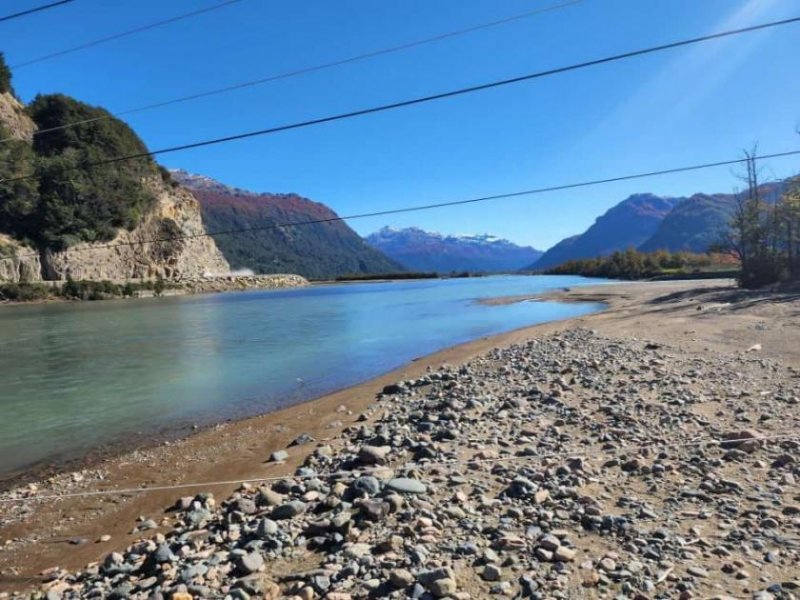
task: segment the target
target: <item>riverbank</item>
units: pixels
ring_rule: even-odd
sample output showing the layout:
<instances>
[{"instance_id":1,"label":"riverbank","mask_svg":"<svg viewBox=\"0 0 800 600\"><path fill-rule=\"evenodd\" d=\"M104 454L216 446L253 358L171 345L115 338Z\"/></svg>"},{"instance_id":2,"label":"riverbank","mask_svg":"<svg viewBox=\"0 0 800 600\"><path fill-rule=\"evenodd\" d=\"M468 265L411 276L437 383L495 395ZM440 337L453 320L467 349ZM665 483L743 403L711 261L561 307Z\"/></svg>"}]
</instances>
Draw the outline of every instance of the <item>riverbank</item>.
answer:
<instances>
[{"instance_id":1,"label":"riverbank","mask_svg":"<svg viewBox=\"0 0 800 600\"><path fill-rule=\"evenodd\" d=\"M257 290L281 289L306 286L310 283L302 276L291 274L277 274L273 275L234 275L175 280L123 281L98 281L90 280L68 281L46 281L31 283L0 283L0 306L7 305L68 301L94 301L114 299L131 299Z\"/></svg>"},{"instance_id":2,"label":"riverbank","mask_svg":"<svg viewBox=\"0 0 800 600\"><path fill-rule=\"evenodd\" d=\"M564 561L568 570L536 585L580 586L580 572L599 579L592 585L620 585L631 577L619 574L627 547L597 543L616 540L617 533L600 536L572 529L574 506L564 504L566 499L592 495L601 514L632 511L615 503L618 487L597 487L600 481L623 485L644 510L661 516L675 511L661 503L681 487L670 478L680 473L684 487L702 484L715 471L713 451L701 459L701 479L693 483L683 464L691 456L680 452L663 459L645 449L649 444L723 434L727 428L757 427L767 432L797 425L796 386L800 364L798 299L790 296L758 296L733 290L728 282L633 284L574 289L549 295L565 301L607 301L608 311L564 322L547 324L473 342L431 356L365 384L262 417L216 427L175 443L124 455L85 472L60 476L18 496L223 480L230 481L291 475L317 445L332 446L307 464L319 473L358 463L357 448L380 437L389 448L386 462L398 472L426 482L425 502L414 500L400 512L380 513L378 520L363 519L370 503L357 510L351 542L370 545L369 556L384 556L374 545L415 520L398 519L412 506L417 518L430 519L412 536L416 544L430 547L425 567L448 566L460 590L482 598L497 583L483 567L498 566L500 579L515 587L532 566L518 556L524 546L531 557L542 547L540 561L550 567L539 536L527 537L524 528L507 548L474 534L478 557L445 552L438 531L459 531L462 520L507 518L537 524L543 532L567 528L566 534L548 543L567 557L573 546L592 567L579 570L577 557ZM155 531L132 531L140 514L147 518L138 524L169 532L174 515L163 511L179 497L210 490L220 500L235 490L235 483L133 494L121 492L49 502L3 505L0 529L0 586L17 590L33 584L42 570L56 565L74 570ZM531 446L535 454L592 452L608 461L615 450L627 449L640 466L625 470L584 463L585 474L572 479L557 460L545 471L520 465L463 467L435 471L401 468L405 461L462 459L460 452L470 447L490 461ZM744 467L758 483L786 475L786 469L770 470L774 458L797 451L786 443L753 444L755 452L730 465L733 471L710 479L740 479ZM661 523L675 535L686 535L687 546L663 544L662 560L675 562L675 557L698 547L697 563L718 541L705 531L709 520L695 513L694 522ZM676 564L658 585L672 590L683 580L693 589L710 589L721 580L731 589L761 589L756 573L749 578L722 577L718 563L706 577L686 573L685 565ZM557 514L558 527L529 512L531 505L501 492L516 476L534 479L544 511ZM266 572L275 577L321 565L325 556L298 550L276 562L268 559ZM774 562L762 566L766 577L791 579L785 561L798 557L791 547L777 548ZM376 402L376 395L394 382L429 378L447 363L454 368L420 386L403 386L397 394ZM523 381L547 391L546 397L528 397L532 410L517 415L516 392ZM567 369L571 361L598 363L592 386ZM286 489L276 492L315 505L332 492L325 486L317 495ZM719 376L746 373L735 381L741 395L729 400ZM419 572L403 545L391 550L395 563ZM660 416L652 430L631 426L631 418L640 423L648 410ZM305 516L280 524L288 539L297 535ZM794 483L775 480L787 502L800 492ZM769 517L794 535L791 515L769 513ZM653 479L654 461L669 464L666 480ZM687 394L677 403L652 391L663 393L676 388ZM465 394L450 400L468 403L461 408L440 405L461 388ZM608 421L604 445L590 423ZM638 561L649 574L652 558L626 558L625 568ZM518 381L517 365L526 362L538 366ZM398 426L413 433L411 446L397 438ZM285 462L269 462L271 453L287 449ZM447 514L445 505L455 502L465 515ZM317 441L289 447L303 433ZM562 498L553 491L565 486L576 491ZM595 333L559 333L577 328L591 328ZM457 438L435 435L445 425ZM428 415L427 425L413 416L415 410ZM366 572L389 577L374 564ZM639 409L635 403L642 392L649 397ZM781 413L781 424L761 418ZM604 397L614 398L610 410L602 408ZM340 572L328 563L325 578ZM752 526L734 528L753 536ZM503 561L485 553L491 546ZM482 380L489 387L473 389ZM481 401L470 407L469 398Z\"/></svg>"}]
</instances>

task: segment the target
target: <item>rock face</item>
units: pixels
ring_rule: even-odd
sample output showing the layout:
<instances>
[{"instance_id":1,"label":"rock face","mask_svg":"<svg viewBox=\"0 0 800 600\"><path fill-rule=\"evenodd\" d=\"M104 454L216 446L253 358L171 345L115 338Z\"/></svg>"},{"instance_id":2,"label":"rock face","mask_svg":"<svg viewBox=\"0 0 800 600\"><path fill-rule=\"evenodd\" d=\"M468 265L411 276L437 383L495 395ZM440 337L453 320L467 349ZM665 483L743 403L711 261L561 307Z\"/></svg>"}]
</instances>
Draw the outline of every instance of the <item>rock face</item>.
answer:
<instances>
[{"instance_id":1,"label":"rock face","mask_svg":"<svg viewBox=\"0 0 800 600\"><path fill-rule=\"evenodd\" d=\"M169 280L215 276L230 273L230 267L212 238L206 236L199 203L188 190L157 177L153 177L141 183L158 198L155 207L132 231L121 230L113 241L95 244L81 243L59 252L48 250L38 251L6 235L0 235L0 281L13 282L33 282L45 280L65 280L68 275L76 279L124 281L134 279L155 279L159 277ZM0 122L10 133L13 138L28 141L32 139L36 126L24 111L24 106L8 92L0 95ZM186 238L154 243L149 240Z\"/></svg>"},{"instance_id":2,"label":"rock face","mask_svg":"<svg viewBox=\"0 0 800 600\"><path fill-rule=\"evenodd\" d=\"M35 249L24 245L6 235L0 234L0 282L35 282L41 280L41 264L39 255Z\"/></svg>"},{"instance_id":3,"label":"rock face","mask_svg":"<svg viewBox=\"0 0 800 600\"><path fill-rule=\"evenodd\" d=\"M113 242L97 244L79 244L61 252L42 252L42 278L48 280L65 280L68 274L75 279L109 280L152 279L160 277L169 280L191 279L228 274L230 267L211 237L203 236L205 232L197 200L185 189L168 185L159 180L153 180L146 183L157 196L157 207L132 231L121 230ZM167 242L151 243L149 239L186 238Z\"/></svg>"},{"instance_id":4,"label":"rock face","mask_svg":"<svg viewBox=\"0 0 800 600\"><path fill-rule=\"evenodd\" d=\"M35 124L25 112L24 105L11 94L7 92L5 93L0 93L0 123L9 130L11 137L18 139L30 141L33 137L33 133L36 129Z\"/></svg>"}]
</instances>

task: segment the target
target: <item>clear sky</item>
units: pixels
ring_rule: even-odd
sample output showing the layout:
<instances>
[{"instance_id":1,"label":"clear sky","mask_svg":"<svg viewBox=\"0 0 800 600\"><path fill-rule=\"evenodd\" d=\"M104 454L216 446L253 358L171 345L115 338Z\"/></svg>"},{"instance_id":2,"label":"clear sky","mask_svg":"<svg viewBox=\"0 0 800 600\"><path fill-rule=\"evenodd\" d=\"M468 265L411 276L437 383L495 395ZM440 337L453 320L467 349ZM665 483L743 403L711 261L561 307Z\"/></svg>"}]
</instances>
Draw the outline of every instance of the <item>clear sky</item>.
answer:
<instances>
[{"instance_id":1,"label":"clear sky","mask_svg":"<svg viewBox=\"0 0 800 600\"><path fill-rule=\"evenodd\" d=\"M452 200L736 157L756 141L764 154L800 148L800 105L799 24L773 29L433 103L311 128L163 156L160 162L256 191L294 192L325 203L342 215L409 205ZM394 54L202 100L132 115L127 119L151 149L289 123L449 90L718 31L800 14L800 0L585 0L572 6L491 29ZM304 0L243 0L230 6L120 40L15 70L17 93L27 102L37 93L62 92L115 111L313 65L432 36L555 4L559 0ZM419 226L448 233L490 233L542 248L587 228L599 214L632 193L645 191L669 195L732 191L738 184L731 167L470 206L350 222L362 235L384 226ZM77 0L69 5L0 24L0 47L11 66L80 43L217 3L211 0ZM798 158L764 164L766 175L785 176L800 169ZM1 14L42 5L42 0L3 0Z\"/></svg>"}]
</instances>

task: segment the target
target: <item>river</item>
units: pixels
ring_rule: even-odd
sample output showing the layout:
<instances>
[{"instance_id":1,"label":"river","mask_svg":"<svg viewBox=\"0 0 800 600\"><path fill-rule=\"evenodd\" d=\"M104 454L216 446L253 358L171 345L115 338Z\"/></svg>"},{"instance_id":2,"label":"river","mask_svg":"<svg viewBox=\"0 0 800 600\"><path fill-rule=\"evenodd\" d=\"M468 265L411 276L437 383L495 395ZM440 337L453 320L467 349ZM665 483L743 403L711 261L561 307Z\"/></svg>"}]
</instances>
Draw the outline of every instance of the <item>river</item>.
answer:
<instances>
[{"instance_id":1,"label":"river","mask_svg":"<svg viewBox=\"0 0 800 600\"><path fill-rule=\"evenodd\" d=\"M602 282L567 276L500 276L482 278L326 285L279 291L262 291L158 299L6 306L0 308L0 476L43 462L78 458L93 449L128 440L263 413L365 381L432 352L467 341L529 325L586 314L601 309L601 305L531 302L489 306L476 302L480 298L539 293L552 289Z\"/></svg>"}]
</instances>

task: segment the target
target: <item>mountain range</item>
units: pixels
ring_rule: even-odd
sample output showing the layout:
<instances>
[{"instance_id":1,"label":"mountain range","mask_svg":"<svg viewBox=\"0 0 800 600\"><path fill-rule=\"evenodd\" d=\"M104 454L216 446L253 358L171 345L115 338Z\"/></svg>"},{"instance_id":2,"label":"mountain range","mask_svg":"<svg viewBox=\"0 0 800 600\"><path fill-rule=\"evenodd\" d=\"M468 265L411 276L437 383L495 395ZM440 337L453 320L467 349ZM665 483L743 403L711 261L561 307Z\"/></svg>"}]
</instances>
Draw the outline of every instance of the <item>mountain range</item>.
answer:
<instances>
[{"instance_id":1,"label":"mountain range","mask_svg":"<svg viewBox=\"0 0 800 600\"><path fill-rule=\"evenodd\" d=\"M400 229L385 227L365 238L368 244L410 270L415 271L446 273L466 271L488 273L517 271L537 260L542 255L541 251L531 247L519 246L507 240L487 234L479 235L446 235L428 231L415 227Z\"/></svg>"},{"instance_id":2,"label":"mountain range","mask_svg":"<svg viewBox=\"0 0 800 600\"><path fill-rule=\"evenodd\" d=\"M641 246L655 234L664 218L671 212L678 202L676 198L667 198L649 194L636 194L613 207L597 219L593 225L582 234L566 238L548 250L536 262L530 263L534 269L543 269L557 266L568 260L579 258L588 258L610 254L616 250Z\"/></svg>"},{"instance_id":3,"label":"mountain range","mask_svg":"<svg viewBox=\"0 0 800 600\"><path fill-rule=\"evenodd\" d=\"M250 269L259 273L296 273L311 279L320 279L352 274L378 274L400 272L406 269L371 247L343 221L338 221L336 213L325 205L294 194L256 193L225 185L211 178L172 169L171 176L177 183L191 191L200 204L203 221L207 231L212 233L236 230L236 234L213 236L217 246L233 269ZM279 226L283 223L304 223L309 221L323 221L299 226Z\"/></svg>"},{"instance_id":4,"label":"mountain range","mask_svg":"<svg viewBox=\"0 0 800 600\"><path fill-rule=\"evenodd\" d=\"M715 243L720 241L730 222L737 204L737 194L708 194L698 193L688 197L664 197L646 193L632 195L610 209L598 218L585 232L564 239L545 252L538 260L530 264L526 270L542 270L557 266L569 260L606 256L618 250L633 248L646 252L665 250L672 252L685 251L700 253L705 252ZM768 203L776 200L785 187L779 183L767 183L759 187L762 196Z\"/></svg>"}]
</instances>

